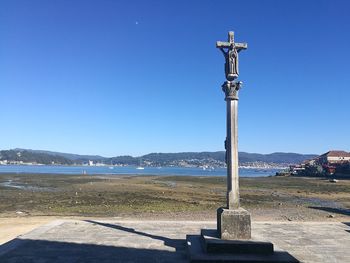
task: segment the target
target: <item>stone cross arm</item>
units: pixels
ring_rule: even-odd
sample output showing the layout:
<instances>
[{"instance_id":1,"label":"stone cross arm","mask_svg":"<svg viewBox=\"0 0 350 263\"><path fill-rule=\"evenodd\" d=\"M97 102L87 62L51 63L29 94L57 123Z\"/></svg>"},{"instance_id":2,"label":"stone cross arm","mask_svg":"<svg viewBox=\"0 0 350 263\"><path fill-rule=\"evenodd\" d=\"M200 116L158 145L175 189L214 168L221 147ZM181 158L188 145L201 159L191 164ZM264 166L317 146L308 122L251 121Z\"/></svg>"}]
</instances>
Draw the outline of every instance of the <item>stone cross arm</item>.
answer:
<instances>
[{"instance_id":1,"label":"stone cross arm","mask_svg":"<svg viewBox=\"0 0 350 263\"><path fill-rule=\"evenodd\" d=\"M219 48L227 48L231 49L236 48L237 52L238 52L243 49L247 49L247 43L235 43L229 42L217 41L216 43L216 47Z\"/></svg>"},{"instance_id":2,"label":"stone cross arm","mask_svg":"<svg viewBox=\"0 0 350 263\"><path fill-rule=\"evenodd\" d=\"M238 64L238 53L242 50L247 49L247 43L236 43L234 40L234 33L235 32L231 31L228 34L228 40L224 42L225 41L218 41L216 42L216 46L223 54L225 58L225 72L226 78L228 81L232 81L237 78L238 78L239 73Z\"/></svg>"}]
</instances>

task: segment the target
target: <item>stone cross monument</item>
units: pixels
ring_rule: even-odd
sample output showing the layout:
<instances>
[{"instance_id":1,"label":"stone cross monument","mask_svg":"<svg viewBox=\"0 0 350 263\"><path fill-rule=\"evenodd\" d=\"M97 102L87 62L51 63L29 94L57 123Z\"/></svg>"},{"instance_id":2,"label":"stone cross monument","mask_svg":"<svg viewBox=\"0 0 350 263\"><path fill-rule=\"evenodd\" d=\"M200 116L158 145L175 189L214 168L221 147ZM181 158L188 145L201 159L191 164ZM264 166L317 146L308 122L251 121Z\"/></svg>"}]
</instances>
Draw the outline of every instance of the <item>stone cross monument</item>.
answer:
<instances>
[{"instance_id":1,"label":"stone cross monument","mask_svg":"<svg viewBox=\"0 0 350 263\"><path fill-rule=\"evenodd\" d=\"M237 80L239 75L238 54L242 49L247 49L247 43L236 43L234 40L234 32L229 32L227 42L217 42L216 47L220 49L224 55L225 59L225 72L226 80L222 86L224 92L227 105L227 136L225 142L227 170L227 206L217 209L217 229L201 229L201 235L187 235L186 238L190 262L242 262L251 262L299 263L299 261L286 252L282 251L275 253L273 244L271 242L251 240L251 214L240 206L238 163L237 115L238 97L238 92L242 83Z\"/></svg>"},{"instance_id":2,"label":"stone cross monument","mask_svg":"<svg viewBox=\"0 0 350 263\"><path fill-rule=\"evenodd\" d=\"M227 136L225 142L226 155L227 173L227 206L224 208L219 208L217 212L218 234L221 239L249 239L251 236L251 224L250 215L247 211L240 207L239 184L238 163L238 133L237 120L238 98L238 92L241 86L242 82L237 80L239 74L238 53L242 50L247 48L247 43L236 43L234 40L234 32L228 32L228 42L224 42L218 41L215 46L220 49L224 55L225 59L225 72L226 80L222 86L224 92L227 105Z\"/></svg>"}]
</instances>

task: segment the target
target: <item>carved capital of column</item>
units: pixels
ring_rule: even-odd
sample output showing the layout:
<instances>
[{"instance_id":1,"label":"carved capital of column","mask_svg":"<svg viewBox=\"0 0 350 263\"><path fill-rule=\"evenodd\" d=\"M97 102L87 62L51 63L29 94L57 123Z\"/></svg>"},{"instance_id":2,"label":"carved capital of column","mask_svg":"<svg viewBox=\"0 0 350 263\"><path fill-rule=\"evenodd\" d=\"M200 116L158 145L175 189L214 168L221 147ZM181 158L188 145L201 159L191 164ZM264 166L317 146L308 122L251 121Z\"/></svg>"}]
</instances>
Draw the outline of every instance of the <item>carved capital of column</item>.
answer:
<instances>
[{"instance_id":1,"label":"carved capital of column","mask_svg":"<svg viewBox=\"0 0 350 263\"><path fill-rule=\"evenodd\" d=\"M223 85L222 84L222 89L225 94L225 100L238 100L238 92L242 85L242 82L240 81L225 81Z\"/></svg>"}]
</instances>

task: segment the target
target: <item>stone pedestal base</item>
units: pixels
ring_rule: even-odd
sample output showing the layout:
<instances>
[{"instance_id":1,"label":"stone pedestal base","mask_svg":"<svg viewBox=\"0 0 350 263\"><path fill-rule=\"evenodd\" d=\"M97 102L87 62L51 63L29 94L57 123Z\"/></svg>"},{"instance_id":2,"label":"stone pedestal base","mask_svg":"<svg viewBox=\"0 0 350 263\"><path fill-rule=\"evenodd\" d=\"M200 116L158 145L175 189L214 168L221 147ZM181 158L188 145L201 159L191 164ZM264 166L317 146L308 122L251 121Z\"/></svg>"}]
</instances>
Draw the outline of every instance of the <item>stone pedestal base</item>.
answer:
<instances>
[{"instance_id":1,"label":"stone pedestal base","mask_svg":"<svg viewBox=\"0 0 350 263\"><path fill-rule=\"evenodd\" d=\"M266 255L270 255L274 253L274 245L270 242L266 242L251 240L224 240L219 238L216 230L206 229L202 229L201 232L202 246L204 250L208 253L218 254L222 253L231 254L247 254Z\"/></svg>"},{"instance_id":2,"label":"stone pedestal base","mask_svg":"<svg viewBox=\"0 0 350 263\"><path fill-rule=\"evenodd\" d=\"M251 224L250 213L242 208L234 210L219 208L217 211L217 230L202 230L200 235L187 235L186 238L189 258L191 263L210 262L263 263L298 263L299 261L287 252L279 250L275 251L272 242L263 242L255 240L247 240L251 238Z\"/></svg>"},{"instance_id":3,"label":"stone pedestal base","mask_svg":"<svg viewBox=\"0 0 350 263\"><path fill-rule=\"evenodd\" d=\"M216 263L220 262L241 263L298 263L300 262L286 251L274 251L271 253L265 253L270 251L271 246L267 243L263 242L241 241L237 242L236 244L232 243L233 241L224 240L217 248L213 247L211 248L211 252L205 249L205 240L203 236L197 235L187 235L186 239L189 259L190 263ZM256 253L254 247L254 246L258 247ZM230 242L226 244L226 246L224 242ZM212 246L216 246L213 243Z\"/></svg>"},{"instance_id":4,"label":"stone pedestal base","mask_svg":"<svg viewBox=\"0 0 350 263\"><path fill-rule=\"evenodd\" d=\"M226 240L246 240L251 238L251 220L250 213L246 210L242 208L232 210L234 209L219 208L217 211L217 229L219 238Z\"/></svg>"}]
</instances>

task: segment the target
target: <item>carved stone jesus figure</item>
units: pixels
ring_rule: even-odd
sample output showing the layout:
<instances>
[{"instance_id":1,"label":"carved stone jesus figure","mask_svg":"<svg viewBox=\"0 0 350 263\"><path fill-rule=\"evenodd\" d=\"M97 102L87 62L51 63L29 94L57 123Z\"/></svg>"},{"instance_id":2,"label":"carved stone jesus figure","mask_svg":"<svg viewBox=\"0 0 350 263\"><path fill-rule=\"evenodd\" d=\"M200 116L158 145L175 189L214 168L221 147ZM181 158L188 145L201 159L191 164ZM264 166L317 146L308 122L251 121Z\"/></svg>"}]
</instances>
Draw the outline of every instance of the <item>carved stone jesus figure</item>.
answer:
<instances>
[{"instance_id":1,"label":"carved stone jesus figure","mask_svg":"<svg viewBox=\"0 0 350 263\"><path fill-rule=\"evenodd\" d=\"M222 47L220 50L221 50L225 57L225 72L227 80L231 81L237 78L239 74L238 65L238 53L236 49L234 47L231 51L230 49L227 51L225 52Z\"/></svg>"},{"instance_id":2,"label":"carved stone jesus figure","mask_svg":"<svg viewBox=\"0 0 350 263\"><path fill-rule=\"evenodd\" d=\"M229 82L237 78L239 74L239 72L238 67L239 69L238 60L238 54L242 49L246 49L248 44L244 43L235 43L234 40L234 33L229 31L228 42L224 42L218 41L217 43L217 47L221 50L224 55L225 59L225 70L226 78ZM227 49L227 51L224 50Z\"/></svg>"}]
</instances>

